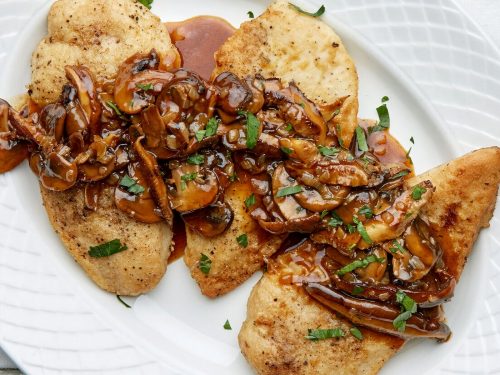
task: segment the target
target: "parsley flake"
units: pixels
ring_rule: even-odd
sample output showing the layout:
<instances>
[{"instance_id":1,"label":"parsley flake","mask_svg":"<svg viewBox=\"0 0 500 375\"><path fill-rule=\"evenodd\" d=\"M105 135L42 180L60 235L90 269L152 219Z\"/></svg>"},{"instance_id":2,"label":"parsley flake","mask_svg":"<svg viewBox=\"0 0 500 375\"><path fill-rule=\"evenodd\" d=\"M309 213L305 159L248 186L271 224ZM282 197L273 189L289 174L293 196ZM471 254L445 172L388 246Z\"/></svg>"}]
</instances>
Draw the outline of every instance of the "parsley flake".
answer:
<instances>
[{"instance_id":1,"label":"parsley flake","mask_svg":"<svg viewBox=\"0 0 500 375\"><path fill-rule=\"evenodd\" d=\"M373 216L373 212L371 208L367 205L365 205L359 209L358 213L363 215L368 219L372 218Z\"/></svg>"},{"instance_id":2,"label":"parsley flake","mask_svg":"<svg viewBox=\"0 0 500 375\"><path fill-rule=\"evenodd\" d=\"M138 0L139 2L149 9L151 9L152 5L152 4L154 0Z\"/></svg>"},{"instance_id":3,"label":"parsley flake","mask_svg":"<svg viewBox=\"0 0 500 375\"><path fill-rule=\"evenodd\" d=\"M297 186L291 186L279 189L276 195L276 197L284 197L289 195L293 195L299 193L303 191L302 187L299 185L295 185Z\"/></svg>"},{"instance_id":4,"label":"parsley flake","mask_svg":"<svg viewBox=\"0 0 500 375\"><path fill-rule=\"evenodd\" d=\"M289 3L294 9L300 13L311 16L312 17L319 17L325 13L325 9L326 10L324 5L320 5L322 6L315 12L314 13L305 11L299 7L291 3Z\"/></svg>"},{"instance_id":5,"label":"parsley flake","mask_svg":"<svg viewBox=\"0 0 500 375\"><path fill-rule=\"evenodd\" d=\"M242 247L246 248L248 245L248 238L247 234L242 234L236 238L238 244Z\"/></svg>"},{"instance_id":6,"label":"parsley flake","mask_svg":"<svg viewBox=\"0 0 500 375\"><path fill-rule=\"evenodd\" d=\"M254 193L253 193L245 199L245 204L246 208L250 208L252 206L256 203L256 199Z\"/></svg>"},{"instance_id":7,"label":"parsley flake","mask_svg":"<svg viewBox=\"0 0 500 375\"><path fill-rule=\"evenodd\" d=\"M246 117L246 146L250 149L254 149L257 144L258 139L259 135L260 122L257 118L253 113L244 111L240 111L238 114Z\"/></svg>"},{"instance_id":8,"label":"parsley flake","mask_svg":"<svg viewBox=\"0 0 500 375\"><path fill-rule=\"evenodd\" d=\"M363 335L361 331L356 327L351 327L350 330L351 335L355 337L355 338L359 340L363 340Z\"/></svg>"},{"instance_id":9,"label":"parsley flake","mask_svg":"<svg viewBox=\"0 0 500 375\"><path fill-rule=\"evenodd\" d=\"M289 148L285 147L281 147L281 151L286 154L289 155L293 153L293 150Z\"/></svg>"},{"instance_id":10,"label":"parsley flake","mask_svg":"<svg viewBox=\"0 0 500 375\"><path fill-rule=\"evenodd\" d=\"M326 156L333 156L339 153L341 149L333 147L329 147L318 145L318 149L321 155Z\"/></svg>"},{"instance_id":11,"label":"parsley flake","mask_svg":"<svg viewBox=\"0 0 500 375\"><path fill-rule=\"evenodd\" d=\"M190 155L187 160L188 163L194 165L198 165L203 164L205 160L205 156L198 154L192 154L194 155Z\"/></svg>"},{"instance_id":12,"label":"parsley flake","mask_svg":"<svg viewBox=\"0 0 500 375\"><path fill-rule=\"evenodd\" d=\"M209 257L204 254L201 254L198 266L201 272L207 275L209 274L211 267L212 261Z\"/></svg>"},{"instance_id":13,"label":"parsley flake","mask_svg":"<svg viewBox=\"0 0 500 375\"><path fill-rule=\"evenodd\" d=\"M374 132L381 131L385 130L390 128L390 118L388 109L386 104L385 103L390 99L386 96L385 95L382 99L383 104L376 108L379 119L379 121L377 125L373 127L370 127L369 132L370 134Z\"/></svg>"},{"instance_id":14,"label":"parsley flake","mask_svg":"<svg viewBox=\"0 0 500 375\"><path fill-rule=\"evenodd\" d=\"M357 227L357 230L361 236L364 241L368 244L372 244L373 242L365 228L363 224L357 217L353 217L353 220Z\"/></svg>"},{"instance_id":15,"label":"parsley flake","mask_svg":"<svg viewBox=\"0 0 500 375\"><path fill-rule=\"evenodd\" d=\"M406 327L406 323L417 310L418 306L416 302L412 298L408 296L402 290L398 290L396 294L396 302L399 303L404 311L396 317L393 321L393 325L399 332L404 332Z\"/></svg>"},{"instance_id":16,"label":"parsley flake","mask_svg":"<svg viewBox=\"0 0 500 375\"><path fill-rule=\"evenodd\" d=\"M140 83L136 84L136 87L144 91L148 91L153 90L154 86L152 83L145 84L141 84Z\"/></svg>"},{"instance_id":17,"label":"parsley flake","mask_svg":"<svg viewBox=\"0 0 500 375\"><path fill-rule=\"evenodd\" d=\"M427 191L427 189L418 185L414 187L412 191L412 198L417 201L421 199L423 194Z\"/></svg>"},{"instance_id":18,"label":"parsley flake","mask_svg":"<svg viewBox=\"0 0 500 375\"><path fill-rule=\"evenodd\" d=\"M248 11L247 14L249 18L253 19L254 17L254 13L252 11Z\"/></svg>"},{"instance_id":19,"label":"parsley flake","mask_svg":"<svg viewBox=\"0 0 500 375\"><path fill-rule=\"evenodd\" d=\"M90 246L89 255L95 258L107 257L120 252L127 250L127 246L121 244L120 240L115 239L108 242L95 246Z\"/></svg>"},{"instance_id":20,"label":"parsley flake","mask_svg":"<svg viewBox=\"0 0 500 375\"><path fill-rule=\"evenodd\" d=\"M356 129L356 137L359 150L363 151L364 152L368 151L368 146L364 129L359 126L357 126Z\"/></svg>"},{"instance_id":21,"label":"parsley flake","mask_svg":"<svg viewBox=\"0 0 500 375\"><path fill-rule=\"evenodd\" d=\"M304 337L307 339L312 341L316 341L328 339L333 338L340 338L345 336L345 335L344 331L340 328L335 328L331 329L308 329L308 334Z\"/></svg>"},{"instance_id":22,"label":"parsley flake","mask_svg":"<svg viewBox=\"0 0 500 375\"><path fill-rule=\"evenodd\" d=\"M364 288L360 286L356 285L353 288L353 289L351 293L354 295L358 295L364 292Z\"/></svg>"},{"instance_id":23,"label":"parsley flake","mask_svg":"<svg viewBox=\"0 0 500 375\"><path fill-rule=\"evenodd\" d=\"M117 298L119 302L123 304L125 307L130 308L132 307L124 301L122 299L120 295L116 295Z\"/></svg>"},{"instance_id":24,"label":"parsley flake","mask_svg":"<svg viewBox=\"0 0 500 375\"><path fill-rule=\"evenodd\" d=\"M334 227L336 227L343 224L343 222L339 215L337 213L333 212L331 214L332 218L329 220L328 225Z\"/></svg>"},{"instance_id":25,"label":"parsley flake","mask_svg":"<svg viewBox=\"0 0 500 375\"><path fill-rule=\"evenodd\" d=\"M132 178L128 175L126 175L120 180L119 185L122 187L126 188L127 191L132 194L137 195L142 194L145 190L145 189L142 185L138 184L136 180Z\"/></svg>"},{"instance_id":26,"label":"parsley flake","mask_svg":"<svg viewBox=\"0 0 500 375\"><path fill-rule=\"evenodd\" d=\"M336 273L338 274L336 275L342 276L359 268L365 268L370 264L376 262L382 263L386 260L383 258L379 258L372 254L365 258L356 260L339 269Z\"/></svg>"},{"instance_id":27,"label":"parsley flake","mask_svg":"<svg viewBox=\"0 0 500 375\"><path fill-rule=\"evenodd\" d=\"M232 328L230 324L229 320L226 320L226 321L223 326L224 329L227 330L232 330Z\"/></svg>"}]
</instances>

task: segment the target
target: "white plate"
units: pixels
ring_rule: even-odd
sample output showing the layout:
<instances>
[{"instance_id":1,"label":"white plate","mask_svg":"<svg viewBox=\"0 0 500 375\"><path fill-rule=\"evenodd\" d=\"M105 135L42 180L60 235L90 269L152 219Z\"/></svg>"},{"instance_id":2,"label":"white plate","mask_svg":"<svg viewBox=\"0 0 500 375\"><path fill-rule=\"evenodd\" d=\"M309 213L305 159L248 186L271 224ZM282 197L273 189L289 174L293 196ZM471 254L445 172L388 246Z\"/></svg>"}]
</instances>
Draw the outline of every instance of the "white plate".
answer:
<instances>
[{"instance_id":1,"label":"white plate","mask_svg":"<svg viewBox=\"0 0 500 375\"><path fill-rule=\"evenodd\" d=\"M236 336L245 315L246 298L258 275L227 296L211 301L201 296L182 261L173 264L156 290L146 296L127 300L134 309L126 309L112 296L96 288L65 251L48 223L33 176L24 165L0 180L0 344L28 373L118 372L122 373L243 374L252 372L239 353ZM381 1L346 0L327 3L327 9L334 12L322 17L340 33L356 62L360 77L360 116L376 117L375 109L383 95L388 95L393 133L408 147L411 135L417 141L412 154L418 173L458 155L463 145L473 148L500 143L500 103L496 97L500 91L498 55L451 1L407 1L384 6ZM454 334L450 343L438 345L430 341L413 342L388 363L382 371L388 375L402 370L407 374L445 371L477 373L499 370L494 358L500 349L499 253L491 249L498 246L499 222L496 216L492 227L482 234L451 303L445 307ZM29 79L29 61L31 52L45 32L48 3L30 21L23 31L2 70L0 97L8 97L22 92ZM214 14L224 17L236 25L245 20L247 11L261 12L267 1L182 1L164 0L155 2L154 11L165 20L178 20L201 14ZM12 14L14 8L19 16L9 17L15 20L23 16L16 2L1 0L0 14ZM221 328L227 318L231 321L233 332ZM415 79L417 85L395 66L400 66ZM355 29L377 42L368 43ZM295 2L313 10L318 6ZM10 33L0 30L0 37L8 38Z\"/></svg>"}]
</instances>

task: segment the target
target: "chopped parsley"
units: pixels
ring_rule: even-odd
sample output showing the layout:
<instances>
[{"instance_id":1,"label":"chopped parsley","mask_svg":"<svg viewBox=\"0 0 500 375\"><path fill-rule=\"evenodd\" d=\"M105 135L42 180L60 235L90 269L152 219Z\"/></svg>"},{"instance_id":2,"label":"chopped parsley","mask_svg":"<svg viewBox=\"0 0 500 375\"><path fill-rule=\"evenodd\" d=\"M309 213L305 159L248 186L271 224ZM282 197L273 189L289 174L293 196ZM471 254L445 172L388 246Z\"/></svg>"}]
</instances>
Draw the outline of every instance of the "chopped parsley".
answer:
<instances>
[{"instance_id":1,"label":"chopped parsley","mask_svg":"<svg viewBox=\"0 0 500 375\"><path fill-rule=\"evenodd\" d=\"M329 212L328 210L325 210L321 212L320 215L320 219L322 219L326 216L327 216Z\"/></svg>"},{"instance_id":2,"label":"chopped parsley","mask_svg":"<svg viewBox=\"0 0 500 375\"><path fill-rule=\"evenodd\" d=\"M246 208L250 208L252 206L256 203L256 199L254 193L253 193L245 199L245 204Z\"/></svg>"},{"instance_id":3,"label":"chopped parsley","mask_svg":"<svg viewBox=\"0 0 500 375\"><path fill-rule=\"evenodd\" d=\"M194 165L198 165L203 164L205 160L205 156L198 154L192 154L194 155L190 155L187 160L188 163Z\"/></svg>"},{"instance_id":4,"label":"chopped parsley","mask_svg":"<svg viewBox=\"0 0 500 375\"><path fill-rule=\"evenodd\" d=\"M198 174L195 171L194 173L190 173L182 175L181 178L181 190L184 191L187 187L187 182L192 181L196 179Z\"/></svg>"},{"instance_id":5,"label":"chopped parsley","mask_svg":"<svg viewBox=\"0 0 500 375\"><path fill-rule=\"evenodd\" d=\"M417 186L414 187L412 191L412 198L417 201L421 199L422 195L427 191L426 188L422 187L417 185Z\"/></svg>"},{"instance_id":6,"label":"chopped parsley","mask_svg":"<svg viewBox=\"0 0 500 375\"><path fill-rule=\"evenodd\" d=\"M224 329L227 330L232 330L232 328L230 324L229 320L226 320L226 321L223 326Z\"/></svg>"},{"instance_id":7,"label":"chopped parsley","mask_svg":"<svg viewBox=\"0 0 500 375\"><path fill-rule=\"evenodd\" d=\"M151 9L152 5L152 4L154 0L138 0L138 1L149 9Z\"/></svg>"},{"instance_id":8,"label":"chopped parsley","mask_svg":"<svg viewBox=\"0 0 500 375\"><path fill-rule=\"evenodd\" d=\"M291 3L289 3L294 9L300 13L311 16L312 17L319 17L325 13L325 9L326 10L324 5L320 5L322 6L315 12L314 13L305 11L299 7Z\"/></svg>"},{"instance_id":9,"label":"chopped parsley","mask_svg":"<svg viewBox=\"0 0 500 375\"><path fill-rule=\"evenodd\" d=\"M353 220L357 227L357 230L361 236L364 241L368 244L374 243L373 242L365 228L363 224L357 217L353 217Z\"/></svg>"},{"instance_id":10,"label":"chopped parsley","mask_svg":"<svg viewBox=\"0 0 500 375\"><path fill-rule=\"evenodd\" d=\"M152 83L145 84L141 84L140 83L136 84L136 87L144 91L148 91L153 90L154 86Z\"/></svg>"},{"instance_id":11,"label":"chopped parsley","mask_svg":"<svg viewBox=\"0 0 500 375\"><path fill-rule=\"evenodd\" d=\"M122 187L126 188L127 191L132 194L137 195L142 194L145 190L145 189L142 185L138 184L136 180L132 178L128 175L126 175L120 180L119 185Z\"/></svg>"},{"instance_id":12,"label":"chopped parsley","mask_svg":"<svg viewBox=\"0 0 500 375\"><path fill-rule=\"evenodd\" d=\"M209 274L211 267L212 261L209 257L204 254L201 254L198 266L201 272L207 275Z\"/></svg>"},{"instance_id":13,"label":"chopped parsley","mask_svg":"<svg viewBox=\"0 0 500 375\"><path fill-rule=\"evenodd\" d=\"M394 239L393 244L396 247L391 247L390 249L391 253L395 254L396 253L399 251L399 252L403 253L407 250L396 240L395 241Z\"/></svg>"},{"instance_id":14,"label":"chopped parsley","mask_svg":"<svg viewBox=\"0 0 500 375\"><path fill-rule=\"evenodd\" d=\"M249 18L253 19L254 17L254 13L252 11L248 11L247 14Z\"/></svg>"},{"instance_id":15,"label":"chopped parsley","mask_svg":"<svg viewBox=\"0 0 500 375\"><path fill-rule=\"evenodd\" d=\"M276 195L276 197L284 197L289 195L293 195L299 193L303 191L302 187L299 185L295 185L297 186L291 186L279 189Z\"/></svg>"},{"instance_id":16,"label":"chopped parsley","mask_svg":"<svg viewBox=\"0 0 500 375\"><path fill-rule=\"evenodd\" d=\"M212 117L213 118L210 118L204 130L200 130L195 133L195 136L198 142L200 142L204 139L216 135L218 127L218 122L216 118Z\"/></svg>"},{"instance_id":17,"label":"chopped parsley","mask_svg":"<svg viewBox=\"0 0 500 375\"><path fill-rule=\"evenodd\" d=\"M349 233L351 234L355 232L356 232L357 228L356 226L351 224L347 224L347 228Z\"/></svg>"},{"instance_id":18,"label":"chopped parsley","mask_svg":"<svg viewBox=\"0 0 500 375\"><path fill-rule=\"evenodd\" d=\"M257 144L259 133L260 123L256 116L252 112L240 111L238 114L246 117L246 146L250 149L254 149Z\"/></svg>"},{"instance_id":19,"label":"chopped parsley","mask_svg":"<svg viewBox=\"0 0 500 375\"><path fill-rule=\"evenodd\" d=\"M353 288L353 289L351 293L354 295L358 295L364 292L364 288L360 286L356 285Z\"/></svg>"},{"instance_id":20,"label":"chopped parsley","mask_svg":"<svg viewBox=\"0 0 500 375\"><path fill-rule=\"evenodd\" d=\"M342 219L340 217L337 213L333 212L331 214L331 218L328 223L329 226L336 227L342 225L343 223Z\"/></svg>"},{"instance_id":21,"label":"chopped parsley","mask_svg":"<svg viewBox=\"0 0 500 375\"><path fill-rule=\"evenodd\" d=\"M238 244L242 247L246 248L248 245L248 238L247 234L242 234L236 238Z\"/></svg>"},{"instance_id":22,"label":"chopped parsley","mask_svg":"<svg viewBox=\"0 0 500 375\"><path fill-rule=\"evenodd\" d=\"M402 313L397 316L393 321L393 325L399 332L404 332L406 327L406 322L417 310L418 305L412 298L408 296L402 290L398 290L396 294L396 302L400 304L402 308Z\"/></svg>"},{"instance_id":23,"label":"chopped parsley","mask_svg":"<svg viewBox=\"0 0 500 375\"><path fill-rule=\"evenodd\" d=\"M351 335L355 337L355 338L359 340L363 340L363 335L361 331L356 327L351 327L350 330Z\"/></svg>"},{"instance_id":24,"label":"chopped parsley","mask_svg":"<svg viewBox=\"0 0 500 375\"><path fill-rule=\"evenodd\" d=\"M363 215L368 219L372 218L373 216L373 212L371 208L367 205L365 205L359 209L358 213Z\"/></svg>"},{"instance_id":25,"label":"chopped parsley","mask_svg":"<svg viewBox=\"0 0 500 375\"><path fill-rule=\"evenodd\" d=\"M123 117L123 115L121 111L120 111L118 107L115 103L111 101L107 101L106 103L106 107L107 106L115 112L119 117Z\"/></svg>"},{"instance_id":26,"label":"chopped parsley","mask_svg":"<svg viewBox=\"0 0 500 375\"><path fill-rule=\"evenodd\" d=\"M336 133L339 144L342 148L345 148L344 142L341 135L342 131L340 124L337 124L336 127Z\"/></svg>"},{"instance_id":27,"label":"chopped parsley","mask_svg":"<svg viewBox=\"0 0 500 375\"><path fill-rule=\"evenodd\" d=\"M410 136L410 141L413 145L415 142L413 136L411 138Z\"/></svg>"},{"instance_id":28,"label":"chopped parsley","mask_svg":"<svg viewBox=\"0 0 500 375\"><path fill-rule=\"evenodd\" d=\"M234 182L238 180L238 175L235 173L233 173L233 174L229 176L229 178L230 182Z\"/></svg>"},{"instance_id":29,"label":"chopped parsley","mask_svg":"<svg viewBox=\"0 0 500 375\"><path fill-rule=\"evenodd\" d=\"M307 339L312 341L316 341L328 339L333 338L340 338L345 336L345 335L344 331L340 328L335 328L331 329L308 329L308 334L304 337Z\"/></svg>"},{"instance_id":30,"label":"chopped parsley","mask_svg":"<svg viewBox=\"0 0 500 375\"><path fill-rule=\"evenodd\" d=\"M340 149L333 147L329 147L318 145L318 149L321 155L326 156L333 156L339 153L340 151Z\"/></svg>"},{"instance_id":31,"label":"chopped parsley","mask_svg":"<svg viewBox=\"0 0 500 375\"><path fill-rule=\"evenodd\" d=\"M386 96L384 96L381 100L383 104L376 108L379 119L379 121L377 125L370 128L369 131L370 134L374 132L381 131L385 130L390 128L390 118L388 109L386 104L385 103L390 99Z\"/></svg>"},{"instance_id":32,"label":"chopped parsley","mask_svg":"<svg viewBox=\"0 0 500 375\"><path fill-rule=\"evenodd\" d=\"M392 179L397 179L405 176L409 174L410 172L410 170L404 170L398 173L393 176L392 175Z\"/></svg>"},{"instance_id":33,"label":"chopped parsley","mask_svg":"<svg viewBox=\"0 0 500 375\"><path fill-rule=\"evenodd\" d=\"M382 263L386 260L383 258L379 258L372 254L365 258L356 260L339 269L336 273L338 274L336 275L342 276L359 268L365 268L370 264L376 262Z\"/></svg>"},{"instance_id":34,"label":"chopped parsley","mask_svg":"<svg viewBox=\"0 0 500 375\"><path fill-rule=\"evenodd\" d=\"M356 129L356 137L358 145L359 150L363 151L364 152L368 151L368 146L366 138L365 131L359 126L357 126Z\"/></svg>"},{"instance_id":35,"label":"chopped parsley","mask_svg":"<svg viewBox=\"0 0 500 375\"><path fill-rule=\"evenodd\" d=\"M120 252L127 250L127 246L121 244L120 240L115 239L108 242L95 246L90 246L89 255L95 258L107 257Z\"/></svg>"},{"instance_id":36,"label":"chopped parsley","mask_svg":"<svg viewBox=\"0 0 500 375\"><path fill-rule=\"evenodd\" d=\"M294 152L293 151L293 150L289 148L285 147L281 147L281 151L286 154L289 155Z\"/></svg>"},{"instance_id":37,"label":"chopped parsley","mask_svg":"<svg viewBox=\"0 0 500 375\"><path fill-rule=\"evenodd\" d=\"M117 298L119 302L125 306L125 307L130 308L132 307L124 301L122 299L120 295L116 295Z\"/></svg>"},{"instance_id":38,"label":"chopped parsley","mask_svg":"<svg viewBox=\"0 0 500 375\"><path fill-rule=\"evenodd\" d=\"M287 123L286 127L285 128L286 131L290 132L294 130L293 127L294 126L290 123Z\"/></svg>"}]
</instances>

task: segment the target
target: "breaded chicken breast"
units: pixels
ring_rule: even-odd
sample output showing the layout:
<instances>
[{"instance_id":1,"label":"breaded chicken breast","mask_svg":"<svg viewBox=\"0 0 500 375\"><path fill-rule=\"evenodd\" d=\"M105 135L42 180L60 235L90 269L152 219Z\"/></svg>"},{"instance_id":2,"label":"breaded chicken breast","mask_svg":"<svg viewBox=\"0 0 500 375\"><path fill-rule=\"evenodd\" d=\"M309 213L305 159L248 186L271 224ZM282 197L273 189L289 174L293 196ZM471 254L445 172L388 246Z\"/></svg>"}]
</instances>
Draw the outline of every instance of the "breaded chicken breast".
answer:
<instances>
[{"instance_id":1,"label":"breaded chicken breast","mask_svg":"<svg viewBox=\"0 0 500 375\"><path fill-rule=\"evenodd\" d=\"M248 75L260 74L266 77L279 77L284 83L295 81L308 98L321 105L335 103L340 106L339 112L334 118L331 126L337 128L345 145L350 144L357 123L358 99L358 80L355 66L338 35L327 25L316 19L298 12L285 1L276 1L259 17L243 24L226 42L216 54L216 67L213 76L228 70L242 78ZM233 185L226 193L225 197L233 209L235 218L229 229L218 237L209 239L188 229L185 261L204 294L213 297L229 292L247 279L264 264L265 259L277 251L284 237L263 237L263 231L245 210L244 200L251 193L249 184L238 183ZM212 260L212 267L208 275L203 274L198 267L202 251ZM235 237L247 232L249 239L249 246L245 248L238 245Z\"/></svg>"},{"instance_id":2,"label":"breaded chicken breast","mask_svg":"<svg viewBox=\"0 0 500 375\"><path fill-rule=\"evenodd\" d=\"M271 272L264 275L254 288L248 302L247 318L239 334L239 344L243 354L258 374L292 374L296 375L347 374L376 374L387 360L405 343L402 339L365 329L361 329L364 338L361 342L349 335L338 340L325 340L313 342L305 338L308 329L342 327L346 333L352 325L315 301L299 287L280 284L279 274ZM410 186L420 181L430 180L436 189L427 205L421 210L421 218L429 221L431 232L443 251L443 258L450 271L458 279L480 229L487 226L495 206L500 178L500 147L477 150L407 181Z\"/></svg>"},{"instance_id":3,"label":"breaded chicken breast","mask_svg":"<svg viewBox=\"0 0 500 375\"><path fill-rule=\"evenodd\" d=\"M48 17L48 35L41 42L33 54L32 67L31 98L41 104L57 101L63 86L67 81L65 74L65 65L86 65L99 80L112 78L116 73L120 64L128 57L139 52L149 52L154 47L165 63L176 57L177 53L171 42L166 26L145 7L135 0L59 0L53 4ZM143 224L129 217L115 207L113 200L113 192L108 189L102 195L96 213L84 208L82 188L76 187L66 192L50 192L41 186L42 196L50 221L67 249L95 283L105 290L122 295L136 295L147 292L156 286L165 272L171 249L172 229L167 223ZM109 241L117 238L127 246L128 250L103 258L91 258L88 253L89 248Z\"/></svg>"}]
</instances>

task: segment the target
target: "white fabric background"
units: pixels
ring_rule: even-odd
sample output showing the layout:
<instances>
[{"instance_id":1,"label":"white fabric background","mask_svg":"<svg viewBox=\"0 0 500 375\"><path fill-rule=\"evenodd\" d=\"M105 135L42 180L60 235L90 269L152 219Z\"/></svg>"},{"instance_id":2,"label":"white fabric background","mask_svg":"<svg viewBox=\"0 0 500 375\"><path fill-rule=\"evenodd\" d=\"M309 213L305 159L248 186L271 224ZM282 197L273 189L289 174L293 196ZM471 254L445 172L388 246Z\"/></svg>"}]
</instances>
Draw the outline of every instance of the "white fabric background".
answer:
<instances>
[{"instance_id":1,"label":"white fabric background","mask_svg":"<svg viewBox=\"0 0 500 375\"><path fill-rule=\"evenodd\" d=\"M500 49L500 0L454 0L460 5L461 5L465 12L469 14L485 32ZM0 349L0 374L7 375L7 371L1 369L11 369L16 367L15 365L4 352ZM389 2L393 0L386 0Z\"/></svg>"}]
</instances>

